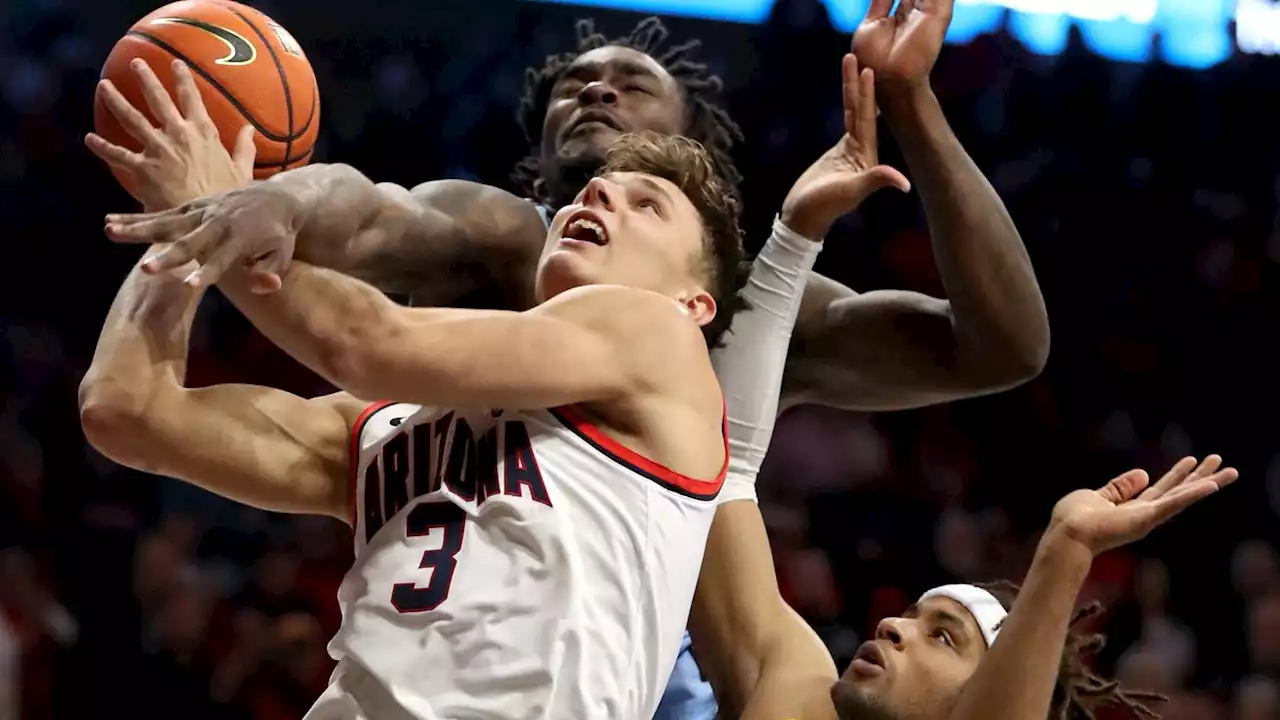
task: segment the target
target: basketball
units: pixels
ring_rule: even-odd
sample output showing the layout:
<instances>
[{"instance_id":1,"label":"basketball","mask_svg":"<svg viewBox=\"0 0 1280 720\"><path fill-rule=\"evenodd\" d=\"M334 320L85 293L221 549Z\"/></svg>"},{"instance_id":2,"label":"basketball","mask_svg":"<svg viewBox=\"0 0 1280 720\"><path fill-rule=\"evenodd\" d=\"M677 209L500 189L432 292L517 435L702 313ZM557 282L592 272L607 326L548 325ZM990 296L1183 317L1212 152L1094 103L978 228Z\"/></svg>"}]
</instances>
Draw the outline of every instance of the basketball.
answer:
<instances>
[{"instance_id":1,"label":"basketball","mask_svg":"<svg viewBox=\"0 0 1280 720\"><path fill-rule=\"evenodd\" d=\"M153 122L138 77L129 63L137 57L147 62L165 87L174 96L172 61L185 62L190 68L205 105L228 152L232 149L238 131L247 123L255 128L256 159L253 175L260 180L280 171L305 165L311 158L319 127L319 93L312 68L294 36L261 12L229 0L184 0L161 7L138 21L114 46L103 67L101 77L110 80L123 96ZM109 141L138 152L142 144L127 133L100 99L94 103L95 131ZM125 173L112 169L122 184L132 191L132 183Z\"/></svg>"}]
</instances>

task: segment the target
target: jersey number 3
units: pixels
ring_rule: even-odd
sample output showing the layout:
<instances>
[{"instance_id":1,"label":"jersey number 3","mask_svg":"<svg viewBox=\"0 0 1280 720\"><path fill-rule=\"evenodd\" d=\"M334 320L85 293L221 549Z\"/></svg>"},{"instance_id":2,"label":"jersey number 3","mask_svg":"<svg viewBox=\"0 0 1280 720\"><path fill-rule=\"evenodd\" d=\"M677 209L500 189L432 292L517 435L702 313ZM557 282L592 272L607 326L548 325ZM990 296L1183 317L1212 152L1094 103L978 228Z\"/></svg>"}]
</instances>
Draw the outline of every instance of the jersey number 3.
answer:
<instances>
[{"instance_id":1,"label":"jersey number 3","mask_svg":"<svg viewBox=\"0 0 1280 720\"><path fill-rule=\"evenodd\" d=\"M432 570L431 578L424 588L412 583L398 583L393 586L390 603L401 613L414 613L434 610L448 598L457 564L456 555L461 550L467 518L465 510L449 502L420 503L412 509L406 519L406 532L409 537L431 536L438 533L441 539L440 549L424 551L419 568Z\"/></svg>"}]
</instances>

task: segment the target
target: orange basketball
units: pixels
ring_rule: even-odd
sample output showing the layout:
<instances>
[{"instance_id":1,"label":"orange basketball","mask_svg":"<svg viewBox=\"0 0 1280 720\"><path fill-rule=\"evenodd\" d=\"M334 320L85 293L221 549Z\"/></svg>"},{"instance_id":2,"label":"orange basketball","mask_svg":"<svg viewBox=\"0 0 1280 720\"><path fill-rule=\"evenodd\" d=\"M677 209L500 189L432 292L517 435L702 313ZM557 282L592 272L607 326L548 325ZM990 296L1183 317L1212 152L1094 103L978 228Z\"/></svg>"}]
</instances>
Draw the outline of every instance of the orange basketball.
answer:
<instances>
[{"instance_id":1,"label":"orange basketball","mask_svg":"<svg viewBox=\"0 0 1280 720\"><path fill-rule=\"evenodd\" d=\"M137 75L128 65L135 57L145 60L174 97L172 63L175 58L189 65L210 116L217 127L224 145L231 151L239 128L252 123L257 152L254 174L259 180L282 170L306 165L313 151L319 124L319 96L313 70L298 43L284 28L259 11L229 0L185 0L164 6L139 20L113 48L103 67L102 77L111 81L129 102L155 122L147 107ZM94 102L95 131L109 141L137 152L142 145L125 131L101 100ZM128 177L115 173L127 189L132 189Z\"/></svg>"}]
</instances>

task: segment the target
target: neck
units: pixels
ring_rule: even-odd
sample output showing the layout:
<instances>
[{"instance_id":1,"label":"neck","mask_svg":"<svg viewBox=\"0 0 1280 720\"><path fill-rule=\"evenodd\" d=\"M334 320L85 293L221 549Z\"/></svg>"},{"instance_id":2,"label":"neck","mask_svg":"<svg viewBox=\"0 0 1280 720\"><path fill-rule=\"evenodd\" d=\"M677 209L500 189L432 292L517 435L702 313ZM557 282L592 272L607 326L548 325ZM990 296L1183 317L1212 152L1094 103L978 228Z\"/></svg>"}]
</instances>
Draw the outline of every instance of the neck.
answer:
<instances>
[{"instance_id":1,"label":"neck","mask_svg":"<svg viewBox=\"0 0 1280 720\"><path fill-rule=\"evenodd\" d=\"M543 166L543 185L542 200L556 210L572 203L586 185L603 167L603 158L595 156L581 156L572 158L561 157L545 160Z\"/></svg>"}]
</instances>

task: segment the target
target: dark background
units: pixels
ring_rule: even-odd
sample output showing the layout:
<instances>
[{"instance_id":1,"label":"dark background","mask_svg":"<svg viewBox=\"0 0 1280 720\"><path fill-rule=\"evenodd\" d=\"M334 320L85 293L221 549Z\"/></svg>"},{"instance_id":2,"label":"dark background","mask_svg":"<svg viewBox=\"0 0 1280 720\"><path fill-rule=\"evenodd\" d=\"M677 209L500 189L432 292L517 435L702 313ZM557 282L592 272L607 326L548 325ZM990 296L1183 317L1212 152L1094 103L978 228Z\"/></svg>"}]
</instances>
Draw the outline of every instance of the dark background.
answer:
<instances>
[{"instance_id":1,"label":"dark background","mask_svg":"<svg viewBox=\"0 0 1280 720\"><path fill-rule=\"evenodd\" d=\"M842 665L873 621L945 579L1019 578L1054 499L1076 486L1096 486L1133 465L1158 473L1181 455L1219 452L1242 471L1242 482L1142 543L1100 559L1085 594L1113 607L1096 626L1113 637L1098 666L1136 684L1176 693L1168 718L1280 718L1280 578L1274 546L1280 485L1276 414L1277 206L1277 59L1244 55L1202 72L1108 62L1071 45L1061 57L1034 57L1004 35L945 49L933 80L955 130L1006 201L1027 243L1047 298L1055 342L1045 375L1015 392L928 410L867 416L801 407L782 420L759 488L785 593L823 634ZM112 295L139 250L112 246L101 234L102 214L134 206L83 146L99 67L115 39L155 4L10 0L0 8L0 401L0 549L0 688L22 688L11 706L0 691L0 717L42 718L83 712L170 713L185 717L299 718L323 686L329 666L323 647L338 621L334 593L350 553L348 529L330 520L273 516L232 505L175 482L117 468L83 443L74 396ZM318 160L350 162L378 180L406 183L461 176L502 185L527 147L513 120L524 68L572 47L572 20L593 15L610 35L624 35L641 16L552 5L473 0L279 1L255 4L291 30L315 66L324 102ZM761 27L672 19L673 39L704 38L704 57L726 81L726 103L748 138L736 155L745 176L750 235L757 249L792 179L838 136L839 59L847 44L814 0L779 0L774 18ZM899 287L941 293L916 198L883 195L832 234L817 269L860 289ZM325 386L269 347L212 293L195 335L191 375L198 383L246 379L313 395ZM899 161L886 131L884 159Z\"/></svg>"}]
</instances>

